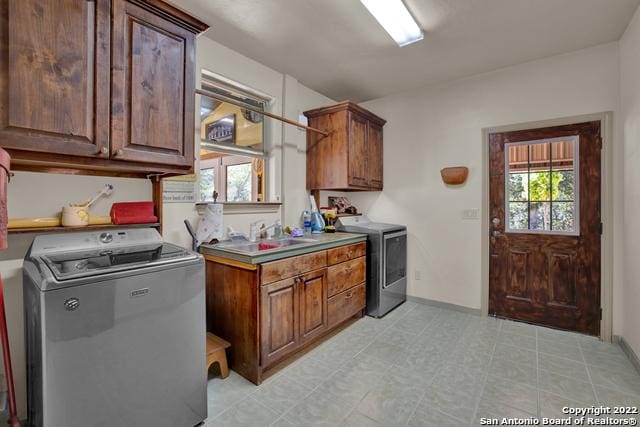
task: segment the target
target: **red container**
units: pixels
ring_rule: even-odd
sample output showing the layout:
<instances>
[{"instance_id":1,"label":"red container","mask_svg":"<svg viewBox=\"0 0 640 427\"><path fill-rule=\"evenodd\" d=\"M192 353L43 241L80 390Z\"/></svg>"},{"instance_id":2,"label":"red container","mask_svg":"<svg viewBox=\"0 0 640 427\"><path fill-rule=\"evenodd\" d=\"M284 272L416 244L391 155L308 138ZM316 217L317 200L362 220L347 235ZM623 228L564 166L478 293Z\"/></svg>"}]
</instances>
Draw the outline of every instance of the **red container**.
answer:
<instances>
[{"instance_id":1,"label":"red container","mask_svg":"<svg viewBox=\"0 0 640 427\"><path fill-rule=\"evenodd\" d=\"M113 224L133 224L154 223L158 222L158 217L154 215L154 207L153 202L119 202L113 204L110 211L110 214Z\"/></svg>"}]
</instances>

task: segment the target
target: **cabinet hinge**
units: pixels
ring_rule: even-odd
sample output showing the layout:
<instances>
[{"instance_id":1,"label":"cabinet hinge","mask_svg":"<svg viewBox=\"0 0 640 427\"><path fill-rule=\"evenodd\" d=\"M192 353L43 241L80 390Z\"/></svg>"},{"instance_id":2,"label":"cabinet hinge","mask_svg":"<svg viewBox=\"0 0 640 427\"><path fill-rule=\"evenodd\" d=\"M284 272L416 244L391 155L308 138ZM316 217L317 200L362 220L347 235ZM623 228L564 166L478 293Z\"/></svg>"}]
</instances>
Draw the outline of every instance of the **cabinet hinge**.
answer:
<instances>
[{"instance_id":1,"label":"cabinet hinge","mask_svg":"<svg viewBox=\"0 0 640 427\"><path fill-rule=\"evenodd\" d=\"M602 308L600 308L599 313L599 317L601 321L602 319Z\"/></svg>"},{"instance_id":2,"label":"cabinet hinge","mask_svg":"<svg viewBox=\"0 0 640 427\"><path fill-rule=\"evenodd\" d=\"M599 224L599 234L602 235L603 235L604 227L603 223L601 221Z\"/></svg>"},{"instance_id":3,"label":"cabinet hinge","mask_svg":"<svg viewBox=\"0 0 640 427\"><path fill-rule=\"evenodd\" d=\"M603 140L602 136L599 136L598 139L599 149L602 150L603 148Z\"/></svg>"}]
</instances>

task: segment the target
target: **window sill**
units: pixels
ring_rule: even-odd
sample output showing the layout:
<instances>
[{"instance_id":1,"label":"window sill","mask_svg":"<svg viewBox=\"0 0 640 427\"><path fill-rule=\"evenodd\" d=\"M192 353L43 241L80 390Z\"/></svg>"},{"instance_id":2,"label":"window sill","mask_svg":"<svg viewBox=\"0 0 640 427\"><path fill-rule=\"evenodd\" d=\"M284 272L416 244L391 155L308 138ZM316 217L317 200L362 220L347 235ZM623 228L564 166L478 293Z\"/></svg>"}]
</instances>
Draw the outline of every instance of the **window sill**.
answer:
<instances>
[{"instance_id":1,"label":"window sill","mask_svg":"<svg viewBox=\"0 0 640 427\"><path fill-rule=\"evenodd\" d=\"M282 204L279 202L222 202L224 214L241 214L264 213L278 213ZM213 202L201 202L196 204L196 208L200 211Z\"/></svg>"}]
</instances>

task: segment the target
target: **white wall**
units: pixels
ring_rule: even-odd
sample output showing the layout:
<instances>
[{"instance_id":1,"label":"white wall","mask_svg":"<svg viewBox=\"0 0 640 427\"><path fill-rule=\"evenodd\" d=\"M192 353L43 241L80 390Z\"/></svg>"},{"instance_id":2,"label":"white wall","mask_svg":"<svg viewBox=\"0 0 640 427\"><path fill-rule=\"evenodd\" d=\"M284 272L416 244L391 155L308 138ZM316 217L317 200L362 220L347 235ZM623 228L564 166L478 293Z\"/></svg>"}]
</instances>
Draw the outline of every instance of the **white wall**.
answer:
<instances>
[{"instance_id":1,"label":"white wall","mask_svg":"<svg viewBox=\"0 0 640 427\"><path fill-rule=\"evenodd\" d=\"M110 197L100 199L90 208L93 215L108 215L112 203L122 201L144 201L152 199L151 183L147 180L135 179L20 172L16 172L8 187L8 210L9 218L35 217L46 217L58 215L63 205L81 202L91 197L107 183L114 185L114 190ZM22 287L22 261L33 238L33 234L9 235L9 249L0 252L0 271L5 292L5 301L18 409L21 417L26 416L26 383Z\"/></svg>"},{"instance_id":2,"label":"white wall","mask_svg":"<svg viewBox=\"0 0 640 427\"><path fill-rule=\"evenodd\" d=\"M619 103L618 80L618 48L616 42L572 53L527 63L407 93L398 94L368 102L363 105L388 121L384 129L384 191L379 193L352 193L346 194L356 206L378 221L407 224L409 233L408 258L409 283L408 290L410 295L476 308L481 308L481 235L483 224L478 220L461 220L461 210L482 207L482 128L608 111L613 111L615 123ZM458 188L446 188L440 177L440 168L454 165L467 165L471 171L466 184ZM621 165L621 142L616 134L614 141L616 171ZM616 209L614 223L619 225L622 212L620 194L614 194ZM614 304L619 308L622 296L618 288ZM615 280L619 285L621 268L618 264ZM620 187L622 177L618 174L614 186ZM415 280L415 270L420 271L421 280ZM619 255L620 239L614 255ZM613 323L621 323L618 317Z\"/></svg>"},{"instance_id":3,"label":"white wall","mask_svg":"<svg viewBox=\"0 0 640 427\"><path fill-rule=\"evenodd\" d=\"M625 232L624 249L624 261L625 269L623 295L623 329L621 333L636 353L640 356L640 311L637 306L640 301L640 265L637 260L640 252L640 224L637 219L640 208L640 57L640 10L637 10L625 33L620 41L620 84L622 115L622 124L624 132L624 228Z\"/></svg>"},{"instance_id":4,"label":"white wall","mask_svg":"<svg viewBox=\"0 0 640 427\"><path fill-rule=\"evenodd\" d=\"M269 144L268 197L270 202L280 200L283 205L279 208L252 210L225 207L224 224L248 233L248 226L250 222L262 219L269 223L279 219L289 225L298 225L301 210L308 208L308 197L305 189L306 169L306 139L305 132L288 125L283 126L279 121L269 119L271 128ZM299 114L308 109L330 104L332 100L302 85L294 78L275 71L220 44L206 37L199 37L197 48L197 70L205 69L228 78L236 82L273 97L270 107L271 112L297 121ZM190 245L190 238L186 232L183 222L186 218L194 224L198 221L195 205L191 203L164 203L164 235L167 240L186 246ZM198 122L195 129L199 129Z\"/></svg>"}]
</instances>

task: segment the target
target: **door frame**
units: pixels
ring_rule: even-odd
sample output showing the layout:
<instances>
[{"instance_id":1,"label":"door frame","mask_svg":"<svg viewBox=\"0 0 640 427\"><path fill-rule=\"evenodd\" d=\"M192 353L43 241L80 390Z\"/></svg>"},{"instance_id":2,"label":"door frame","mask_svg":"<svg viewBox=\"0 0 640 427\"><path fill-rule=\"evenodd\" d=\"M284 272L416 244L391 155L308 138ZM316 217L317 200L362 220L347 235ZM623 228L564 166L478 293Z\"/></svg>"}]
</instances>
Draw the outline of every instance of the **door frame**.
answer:
<instances>
[{"instance_id":1,"label":"door frame","mask_svg":"<svg viewBox=\"0 0 640 427\"><path fill-rule=\"evenodd\" d=\"M601 167L601 216L604 228L601 243L601 298L602 318L600 324L600 338L604 341L610 342L612 338L613 316L612 310L613 290L613 219L614 215L613 204L613 111L606 111L597 113L507 125L482 128L482 194L481 227L482 254L481 273L482 284L481 289L481 312L483 316L488 316L489 301L489 205L489 134L559 126L594 121L599 121L601 125L602 146Z\"/></svg>"}]
</instances>

